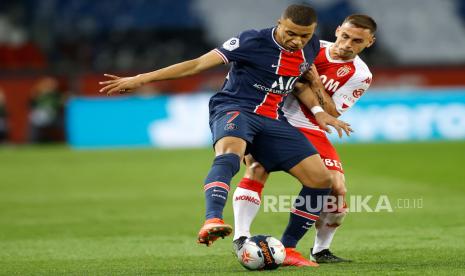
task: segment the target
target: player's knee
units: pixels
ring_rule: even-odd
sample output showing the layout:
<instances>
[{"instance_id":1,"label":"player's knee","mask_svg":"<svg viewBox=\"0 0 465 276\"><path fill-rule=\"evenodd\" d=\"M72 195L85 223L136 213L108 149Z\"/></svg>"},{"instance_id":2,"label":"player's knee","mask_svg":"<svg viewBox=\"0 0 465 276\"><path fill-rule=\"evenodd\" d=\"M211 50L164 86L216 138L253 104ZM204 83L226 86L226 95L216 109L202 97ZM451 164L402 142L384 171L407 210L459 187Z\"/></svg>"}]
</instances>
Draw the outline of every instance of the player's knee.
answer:
<instances>
[{"instance_id":1,"label":"player's knee","mask_svg":"<svg viewBox=\"0 0 465 276\"><path fill-rule=\"evenodd\" d=\"M308 180L308 181L304 182L304 185L309 187L316 188L330 188L332 187L334 182L334 178L332 174L330 173L329 173L326 169L319 174L317 174L311 175Z\"/></svg>"},{"instance_id":2,"label":"player's knee","mask_svg":"<svg viewBox=\"0 0 465 276\"><path fill-rule=\"evenodd\" d=\"M344 184L341 184L336 181L335 181L333 186L332 187L332 195L337 196L345 196L347 192L347 190Z\"/></svg>"},{"instance_id":3,"label":"player's knee","mask_svg":"<svg viewBox=\"0 0 465 276\"><path fill-rule=\"evenodd\" d=\"M335 179L333 175L328 171L326 171L322 176L320 182L322 186L326 188L330 188L333 187Z\"/></svg>"},{"instance_id":4,"label":"player's knee","mask_svg":"<svg viewBox=\"0 0 465 276\"><path fill-rule=\"evenodd\" d=\"M228 153L220 155L219 155L214 159L213 166L217 166L221 167L224 166L228 168L230 168L232 176L234 176L240 169L240 158L241 157L236 154L232 153Z\"/></svg>"},{"instance_id":5,"label":"player's knee","mask_svg":"<svg viewBox=\"0 0 465 276\"><path fill-rule=\"evenodd\" d=\"M257 162L253 162L247 169L246 177L247 177L255 181L262 182L260 183L265 183L267 179L268 174L264 167L259 163Z\"/></svg>"},{"instance_id":6,"label":"player's knee","mask_svg":"<svg viewBox=\"0 0 465 276\"><path fill-rule=\"evenodd\" d=\"M347 193L347 190L344 186L340 187L341 186L334 187L333 185L332 191L332 195L336 196L340 196L345 197L346 193Z\"/></svg>"},{"instance_id":7,"label":"player's knee","mask_svg":"<svg viewBox=\"0 0 465 276\"><path fill-rule=\"evenodd\" d=\"M235 137L222 137L215 145L215 152L217 156L228 154L234 154L238 155L241 160L244 156L245 151L246 147L246 143L243 139Z\"/></svg>"},{"instance_id":8,"label":"player's knee","mask_svg":"<svg viewBox=\"0 0 465 276\"><path fill-rule=\"evenodd\" d=\"M332 187L332 195L337 196L345 196L347 192L347 189L345 185L345 181L343 175L339 175L338 171L335 175L333 172L334 179Z\"/></svg>"}]
</instances>

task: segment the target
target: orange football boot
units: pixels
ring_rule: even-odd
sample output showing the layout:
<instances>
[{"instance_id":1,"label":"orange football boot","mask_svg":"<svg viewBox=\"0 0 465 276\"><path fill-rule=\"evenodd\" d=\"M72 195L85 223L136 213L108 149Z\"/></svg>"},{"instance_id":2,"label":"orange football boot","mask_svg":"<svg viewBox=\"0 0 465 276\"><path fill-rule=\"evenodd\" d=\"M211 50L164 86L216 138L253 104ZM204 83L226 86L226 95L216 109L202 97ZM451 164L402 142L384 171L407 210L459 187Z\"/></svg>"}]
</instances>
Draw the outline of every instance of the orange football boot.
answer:
<instances>
[{"instance_id":1,"label":"orange football boot","mask_svg":"<svg viewBox=\"0 0 465 276\"><path fill-rule=\"evenodd\" d=\"M282 265L285 266L293 266L302 267L306 266L313 267L319 267L319 265L315 262L309 260L302 256L299 252L294 249L296 248L285 248L286 252L286 256L284 261Z\"/></svg>"},{"instance_id":2,"label":"orange football boot","mask_svg":"<svg viewBox=\"0 0 465 276\"><path fill-rule=\"evenodd\" d=\"M223 238L230 235L232 232L232 227L229 225L224 223L222 219L217 218L213 218L205 221L204 225L203 225L198 234L198 244L204 244L207 246L209 246L220 237Z\"/></svg>"}]
</instances>

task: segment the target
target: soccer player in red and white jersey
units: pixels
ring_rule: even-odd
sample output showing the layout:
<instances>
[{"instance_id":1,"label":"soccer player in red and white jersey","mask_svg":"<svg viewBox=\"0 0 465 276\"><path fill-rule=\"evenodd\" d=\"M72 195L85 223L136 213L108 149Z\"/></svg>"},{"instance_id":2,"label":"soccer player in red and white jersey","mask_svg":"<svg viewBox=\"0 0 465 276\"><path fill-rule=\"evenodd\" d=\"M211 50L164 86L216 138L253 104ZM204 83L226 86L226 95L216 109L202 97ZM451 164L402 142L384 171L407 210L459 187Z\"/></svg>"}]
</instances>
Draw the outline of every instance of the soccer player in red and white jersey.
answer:
<instances>
[{"instance_id":1,"label":"soccer player in red and white jersey","mask_svg":"<svg viewBox=\"0 0 465 276\"><path fill-rule=\"evenodd\" d=\"M284 114L289 122L303 133L316 148L325 164L335 180L331 194L342 200L336 204L340 207L334 212L322 212L316 223L316 233L315 242L310 254L314 261L321 263L349 261L333 255L329 249L336 230L341 224L347 212L347 207L344 199L346 188L343 167L336 150L327 137L325 133L317 124L314 114L324 111L334 116L338 117L352 107L369 87L372 81L372 74L367 66L358 55L362 51L373 44L375 40L376 23L371 17L364 15L351 15L346 18L336 31L336 41L332 43L325 41L320 41L320 50L316 58L311 72L306 75L307 83L301 85L300 89L311 89L314 93L306 93L314 97L313 102L320 103L309 110L294 96L290 95L283 107ZM238 243L246 237L250 236L250 226L259 209L261 200L261 192L268 175L264 168L250 156L246 157L247 169L233 196L233 204L235 219L235 232L234 241ZM297 261L286 265L305 266L306 263ZM292 208L291 215L299 215L294 208Z\"/></svg>"}]
</instances>

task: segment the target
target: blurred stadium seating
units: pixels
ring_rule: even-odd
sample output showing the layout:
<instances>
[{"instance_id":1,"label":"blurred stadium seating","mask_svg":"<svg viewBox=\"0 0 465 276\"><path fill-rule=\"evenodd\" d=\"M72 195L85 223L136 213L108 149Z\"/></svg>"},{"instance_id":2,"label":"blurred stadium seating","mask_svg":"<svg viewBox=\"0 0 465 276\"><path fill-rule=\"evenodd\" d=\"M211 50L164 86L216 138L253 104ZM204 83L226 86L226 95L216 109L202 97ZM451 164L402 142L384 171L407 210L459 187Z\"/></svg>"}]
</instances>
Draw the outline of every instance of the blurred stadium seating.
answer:
<instances>
[{"instance_id":1,"label":"blurred stadium seating","mask_svg":"<svg viewBox=\"0 0 465 276\"><path fill-rule=\"evenodd\" d=\"M26 0L18 1L9 0L0 2L0 89L4 94L6 110L9 142L24 143L30 141L30 121L31 103L36 85L46 77L52 77L59 82L59 92L65 94L64 98L98 96L99 82L104 71L128 75L155 69L180 61L196 57L220 44L226 39L244 29L266 27L274 24L283 8L294 1L284 0L227 1L223 0L140 0L136 1L120 0L91 1L87 0ZM363 53L363 57L371 67L374 74L374 82L370 94L387 88L392 92L404 93L407 90L438 88L431 93L449 92L450 87L457 93L465 89L465 3L459 0L416 0L396 1L366 0L317 0L308 2L317 8L319 16L318 35L323 39L332 40L335 29L344 17L353 13L365 13L371 15L378 21L379 29L375 46ZM187 79L154 84L143 89L140 93L146 95L204 92L214 92L222 83L228 67L224 66L216 70ZM59 140L63 135L51 135Z\"/></svg>"}]
</instances>

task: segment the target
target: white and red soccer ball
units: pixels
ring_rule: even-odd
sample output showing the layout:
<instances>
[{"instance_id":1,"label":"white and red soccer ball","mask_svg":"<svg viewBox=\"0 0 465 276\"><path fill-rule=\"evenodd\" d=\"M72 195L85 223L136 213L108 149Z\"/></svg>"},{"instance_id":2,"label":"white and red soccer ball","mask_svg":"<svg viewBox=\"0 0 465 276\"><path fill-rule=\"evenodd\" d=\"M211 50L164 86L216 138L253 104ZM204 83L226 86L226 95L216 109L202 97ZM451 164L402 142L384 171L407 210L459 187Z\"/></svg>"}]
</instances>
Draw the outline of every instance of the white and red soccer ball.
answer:
<instances>
[{"instance_id":1,"label":"white and red soccer ball","mask_svg":"<svg viewBox=\"0 0 465 276\"><path fill-rule=\"evenodd\" d=\"M285 248L281 242L277 239L273 237L269 236L262 235L258 235L246 239L242 247L237 252L237 256L238 260L246 269L253 270L273 270L278 268L284 261L286 254Z\"/></svg>"}]
</instances>

